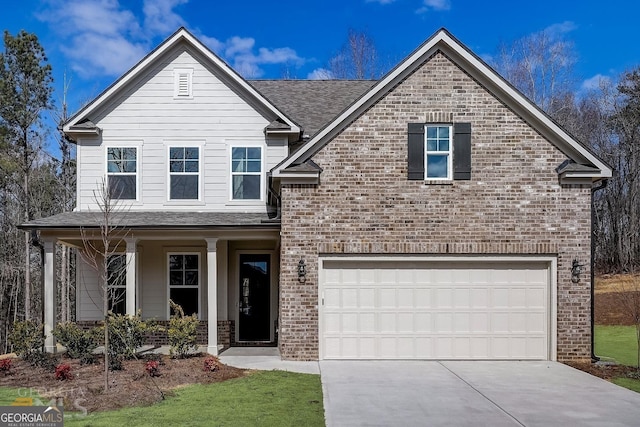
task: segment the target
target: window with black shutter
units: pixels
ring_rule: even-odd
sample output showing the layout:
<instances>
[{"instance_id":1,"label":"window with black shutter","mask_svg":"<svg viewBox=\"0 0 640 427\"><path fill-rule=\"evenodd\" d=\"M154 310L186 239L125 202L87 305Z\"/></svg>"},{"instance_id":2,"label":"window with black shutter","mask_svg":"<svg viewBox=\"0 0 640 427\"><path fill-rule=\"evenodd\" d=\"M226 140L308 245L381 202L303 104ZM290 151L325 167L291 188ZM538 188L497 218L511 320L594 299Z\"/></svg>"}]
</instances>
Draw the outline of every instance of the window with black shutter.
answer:
<instances>
[{"instance_id":1,"label":"window with black shutter","mask_svg":"<svg viewBox=\"0 0 640 427\"><path fill-rule=\"evenodd\" d=\"M418 123L408 123L408 180L427 180L432 181L471 180L471 123L444 124Z\"/></svg>"}]
</instances>

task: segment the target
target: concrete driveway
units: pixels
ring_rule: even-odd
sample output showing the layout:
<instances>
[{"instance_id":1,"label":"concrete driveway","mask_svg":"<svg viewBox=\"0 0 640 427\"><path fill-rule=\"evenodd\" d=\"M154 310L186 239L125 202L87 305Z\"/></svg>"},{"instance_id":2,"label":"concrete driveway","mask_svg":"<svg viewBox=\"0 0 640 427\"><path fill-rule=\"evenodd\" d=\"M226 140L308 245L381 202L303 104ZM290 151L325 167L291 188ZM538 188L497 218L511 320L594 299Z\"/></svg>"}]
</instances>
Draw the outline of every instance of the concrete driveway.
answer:
<instances>
[{"instance_id":1,"label":"concrete driveway","mask_svg":"<svg viewBox=\"0 0 640 427\"><path fill-rule=\"evenodd\" d=\"M640 426L640 393L633 392L559 363L550 362L416 361L321 361L320 366L327 426L555 426Z\"/></svg>"}]
</instances>

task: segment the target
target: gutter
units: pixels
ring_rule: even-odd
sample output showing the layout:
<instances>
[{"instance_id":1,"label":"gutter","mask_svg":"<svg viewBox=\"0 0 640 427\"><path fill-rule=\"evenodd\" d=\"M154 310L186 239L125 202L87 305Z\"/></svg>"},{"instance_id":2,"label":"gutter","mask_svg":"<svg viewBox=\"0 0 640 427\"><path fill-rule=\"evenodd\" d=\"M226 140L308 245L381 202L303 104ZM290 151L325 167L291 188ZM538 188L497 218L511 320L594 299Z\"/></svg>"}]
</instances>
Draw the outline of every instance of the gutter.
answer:
<instances>
[{"instance_id":1,"label":"gutter","mask_svg":"<svg viewBox=\"0 0 640 427\"><path fill-rule=\"evenodd\" d=\"M590 256L590 276L591 286L590 295L591 293L590 301L591 321L590 319L591 339L591 359L593 363L597 362L601 359L597 356L596 356L594 351L595 347L595 318L595 247L594 243L595 237L595 229L594 224L596 215L594 201L594 196L597 191L605 189L608 183L608 179L602 179L599 186L591 188L591 226L590 247L591 251Z\"/></svg>"}]
</instances>

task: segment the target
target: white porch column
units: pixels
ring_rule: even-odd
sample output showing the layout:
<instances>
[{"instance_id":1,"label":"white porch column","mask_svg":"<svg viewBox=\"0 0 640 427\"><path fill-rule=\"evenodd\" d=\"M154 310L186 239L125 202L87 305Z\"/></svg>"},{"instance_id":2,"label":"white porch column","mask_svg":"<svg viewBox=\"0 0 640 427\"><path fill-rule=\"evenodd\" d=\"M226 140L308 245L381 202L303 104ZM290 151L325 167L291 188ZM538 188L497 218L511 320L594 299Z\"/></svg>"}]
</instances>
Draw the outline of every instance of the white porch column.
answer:
<instances>
[{"instance_id":1,"label":"white porch column","mask_svg":"<svg viewBox=\"0 0 640 427\"><path fill-rule=\"evenodd\" d=\"M45 341L45 351L51 353L56 353L56 342L54 337L51 332L56 325L56 311L57 303L54 271L55 271L55 239L44 239L44 293L43 297L44 307L44 317L43 321L44 325Z\"/></svg>"},{"instance_id":2,"label":"white porch column","mask_svg":"<svg viewBox=\"0 0 640 427\"><path fill-rule=\"evenodd\" d=\"M126 238L126 314L133 316L136 314L136 249L137 239L133 238Z\"/></svg>"},{"instance_id":3,"label":"white porch column","mask_svg":"<svg viewBox=\"0 0 640 427\"><path fill-rule=\"evenodd\" d=\"M218 355L217 340L217 243L218 239L214 238L206 238L207 246L207 289L208 319L208 334L207 353L214 355Z\"/></svg>"}]
</instances>

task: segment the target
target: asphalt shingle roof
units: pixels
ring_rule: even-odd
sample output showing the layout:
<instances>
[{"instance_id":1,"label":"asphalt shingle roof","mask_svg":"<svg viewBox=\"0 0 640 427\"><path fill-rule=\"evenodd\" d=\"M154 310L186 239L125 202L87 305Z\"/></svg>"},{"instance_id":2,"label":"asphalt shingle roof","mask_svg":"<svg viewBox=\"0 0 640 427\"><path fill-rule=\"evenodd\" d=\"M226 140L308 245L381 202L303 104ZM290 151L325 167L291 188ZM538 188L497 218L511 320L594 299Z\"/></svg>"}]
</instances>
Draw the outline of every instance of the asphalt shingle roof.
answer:
<instances>
[{"instance_id":1,"label":"asphalt shingle roof","mask_svg":"<svg viewBox=\"0 0 640 427\"><path fill-rule=\"evenodd\" d=\"M161 229L220 228L266 227L279 227L279 222L269 218L266 213L237 213L215 212L196 212L132 211L114 213L110 224L115 226L127 228ZM101 223L101 213L97 211L91 212L85 211L81 212L67 212L45 218L29 221L19 227L23 229L72 228L98 228Z\"/></svg>"},{"instance_id":2,"label":"asphalt shingle roof","mask_svg":"<svg viewBox=\"0 0 640 427\"><path fill-rule=\"evenodd\" d=\"M351 104L377 82L373 80L249 80L251 84L279 109L292 119L304 129L305 135L312 136L339 114L343 110Z\"/></svg>"}]
</instances>

